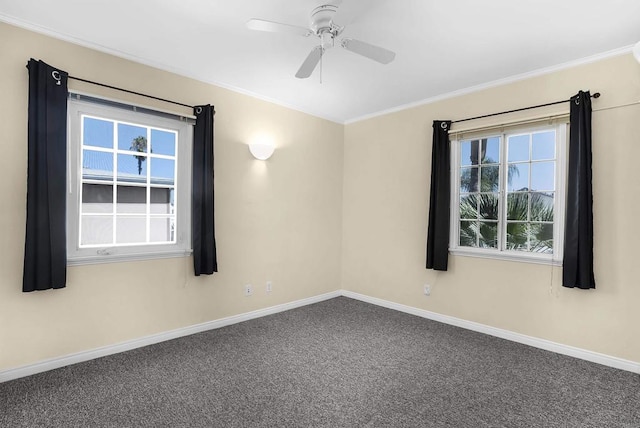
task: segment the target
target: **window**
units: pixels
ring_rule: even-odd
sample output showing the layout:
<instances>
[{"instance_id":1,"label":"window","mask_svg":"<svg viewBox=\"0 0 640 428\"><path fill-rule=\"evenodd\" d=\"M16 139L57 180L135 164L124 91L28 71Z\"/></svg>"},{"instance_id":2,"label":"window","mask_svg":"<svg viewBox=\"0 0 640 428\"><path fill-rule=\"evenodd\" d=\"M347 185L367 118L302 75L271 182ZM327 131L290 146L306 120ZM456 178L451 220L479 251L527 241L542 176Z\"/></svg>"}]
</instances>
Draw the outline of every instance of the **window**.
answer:
<instances>
[{"instance_id":1,"label":"window","mask_svg":"<svg viewBox=\"0 0 640 428\"><path fill-rule=\"evenodd\" d=\"M488 133L457 137L452 140L452 212L450 249L455 254L522 260L546 263L560 263L561 259L563 231L566 136L567 124L512 129L508 132Z\"/></svg>"},{"instance_id":2,"label":"window","mask_svg":"<svg viewBox=\"0 0 640 428\"><path fill-rule=\"evenodd\" d=\"M192 127L184 121L91 102L71 99L69 103L69 194L67 200L68 259L70 264L179 256L190 252L190 179Z\"/></svg>"}]
</instances>

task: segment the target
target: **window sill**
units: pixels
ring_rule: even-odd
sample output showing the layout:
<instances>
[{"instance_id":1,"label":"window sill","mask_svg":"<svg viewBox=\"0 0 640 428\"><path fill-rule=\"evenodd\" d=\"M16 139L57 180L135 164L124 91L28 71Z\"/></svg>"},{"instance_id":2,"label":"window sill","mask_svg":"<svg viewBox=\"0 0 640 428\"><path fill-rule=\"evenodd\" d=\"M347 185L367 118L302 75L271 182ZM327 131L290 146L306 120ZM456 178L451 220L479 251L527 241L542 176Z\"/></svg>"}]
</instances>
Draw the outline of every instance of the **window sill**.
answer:
<instances>
[{"instance_id":1,"label":"window sill","mask_svg":"<svg viewBox=\"0 0 640 428\"><path fill-rule=\"evenodd\" d=\"M67 266L73 266L97 264L114 263L137 261L161 259L171 258L188 257L192 254L192 250L175 250L162 252L148 253L109 254L69 257L67 260Z\"/></svg>"},{"instance_id":2,"label":"window sill","mask_svg":"<svg viewBox=\"0 0 640 428\"><path fill-rule=\"evenodd\" d=\"M562 266L562 260L557 260L547 256L541 255L511 252L500 252L477 249L465 249L458 248L454 249L448 249L451 254L456 256L471 257L489 259L510 261L515 262L558 266Z\"/></svg>"}]
</instances>

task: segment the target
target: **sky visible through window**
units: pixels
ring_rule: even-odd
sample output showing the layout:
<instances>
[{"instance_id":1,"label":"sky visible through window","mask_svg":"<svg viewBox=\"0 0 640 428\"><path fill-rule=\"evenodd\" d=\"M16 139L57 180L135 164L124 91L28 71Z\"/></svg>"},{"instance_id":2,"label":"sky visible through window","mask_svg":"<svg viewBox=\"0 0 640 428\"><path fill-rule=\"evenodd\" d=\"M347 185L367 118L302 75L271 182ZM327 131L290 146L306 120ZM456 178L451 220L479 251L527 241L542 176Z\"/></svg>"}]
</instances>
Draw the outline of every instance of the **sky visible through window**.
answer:
<instances>
[{"instance_id":1,"label":"sky visible through window","mask_svg":"<svg viewBox=\"0 0 640 428\"><path fill-rule=\"evenodd\" d=\"M85 116L83 122L83 145L89 150L93 147L113 150L115 145L115 149L132 153L131 154L117 153L119 178L138 175L145 178L149 167L152 182L156 179L173 180L175 175L176 133L171 131L106 120ZM91 157L84 156L83 167L91 170L108 168L109 162L113 170L113 159L109 160L110 154L103 152L93 152ZM147 142L146 151L142 153L132 150L133 143L137 137L143 137ZM113 140L117 129L117 141ZM170 157L155 157L157 155Z\"/></svg>"},{"instance_id":2,"label":"sky visible through window","mask_svg":"<svg viewBox=\"0 0 640 428\"><path fill-rule=\"evenodd\" d=\"M555 187L555 131L544 131L541 132L507 136L507 160L511 173L507 187L507 191L553 191ZM484 157L481 153L477 153L478 159L472 159L472 141L462 141L461 148L460 166L467 167L480 164L498 164L501 158L500 136L486 138Z\"/></svg>"}]
</instances>

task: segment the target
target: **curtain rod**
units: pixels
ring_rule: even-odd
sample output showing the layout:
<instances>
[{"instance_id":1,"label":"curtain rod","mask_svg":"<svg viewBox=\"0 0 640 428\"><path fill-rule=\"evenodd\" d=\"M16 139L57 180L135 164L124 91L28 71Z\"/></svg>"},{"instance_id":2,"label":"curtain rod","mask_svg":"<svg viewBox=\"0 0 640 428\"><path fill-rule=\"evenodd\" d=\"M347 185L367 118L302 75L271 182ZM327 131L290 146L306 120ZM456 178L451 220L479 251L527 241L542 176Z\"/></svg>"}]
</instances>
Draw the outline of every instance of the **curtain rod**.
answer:
<instances>
[{"instance_id":1,"label":"curtain rod","mask_svg":"<svg viewBox=\"0 0 640 428\"><path fill-rule=\"evenodd\" d=\"M564 100L558 101L537 105L516 109L494 113L473 117L451 121L452 124L473 120L511 113L533 109L538 108L559 104L565 103L571 101L571 99L567 99L569 100ZM596 99L600 97L601 93L597 92L590 96Z\"/></svg>"},{"instance_id":2,"label":"curtain rod","mask_svg":"<svg viewBox=\"0 0 640 428\"><path fill-rule=\"evenodd\" d=\"M561 119L569 118L570 113L567 112L549 115L542 115L525 119L515 119L511 121L503 122L496 124L491 124L484 126L469 127L460 129L450 130L450 134L457 135L462 135L470 133L483 132L489 130L500 129L516 126L539 123Z\"/></svg>"},{"instance_id":3,"label":"curtain rod","mask_svg":"<svg viewBox=\"0 0 640 428\"><path fill-rule=\"evenodd\" d=\"M76 77L69 75L68 78L71 79L91 84L112 89L128 93L145 97L165 102L186 107L193 109L194 106L162 98L161 98L146 94L125 89L105 84L97 82Z\"/></svg>"}]
</instances>

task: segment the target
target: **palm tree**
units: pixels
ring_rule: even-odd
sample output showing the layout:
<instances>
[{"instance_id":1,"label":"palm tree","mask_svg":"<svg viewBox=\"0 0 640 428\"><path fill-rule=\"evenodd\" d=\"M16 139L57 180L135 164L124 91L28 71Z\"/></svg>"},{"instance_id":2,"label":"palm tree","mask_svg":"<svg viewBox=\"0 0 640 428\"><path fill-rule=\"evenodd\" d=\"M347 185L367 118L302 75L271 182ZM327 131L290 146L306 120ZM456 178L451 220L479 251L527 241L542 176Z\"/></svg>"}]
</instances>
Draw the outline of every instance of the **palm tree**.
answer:
<instances>
[{"instance_id":1,"label":"palm tree","mask_svg":"<svg viewBox=\"0 0 640 428\"><path fill-rule=\"evenodd\" d=\"M545 193L528 191L528 189L523 189L523 191L509 194L507 202L507 249L524 250L535 252L549 253L553 252L553 221L554 217L553 196ZM530 217L527 218L527 211Z\"/></svg>"},{"instance_id":2,"label":"palm tree","mask_svg":"<svg viewBox=\"0 0 640 428\"><path fill-rule=\"evenodd\" d=\"M131 143L130 150L134 150L134 151L142 153L146 153L147 149L147 141L146 137L142 136L137 136L139 137L134 138ZM142 162L146 160L146 156L134 156L138 162L138 172L140 176L142 169Z\"/></svg>"},{"instance_id":3,"label":"palm tree","mask_svg":"<svg viewBox=\"0 0 640 428\"><path fill-rule=\"evenodd\" d=\"M463 169L461 177L461 189L471 193L460 200L460 246L488 248L497 248L499 201L498 195L499 185L499 166L484 166L480 177L478 177L479 168L475 167ZM548 253L553 251L553 210L552 195L536 192L523 188L516 192L509 193L507 197L507 206L506 249ZM486 157L486 140L472 141L472 162L480 156L481 164L496 164L493 160ZM507 179L510 184L514 176L520 174L516 166L509 165Z\"/></svg>"},{"instance_id":4,"label":"palm tree","mask_svg":"<svg viewBox=\"0 0 640 428\"><path fill-rule=\"evenodd\" d=\"M553 196L543 193L527 191L509 193L507 200L507 206L506 249L548 253L553 251L553 203L549 199ZM475 193L461 198L460 205L460 245L465 246L487 248L496 248L497 244L499 200L497 195L489 193Z\"/></svg>"}]
</instances>

